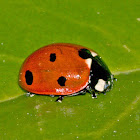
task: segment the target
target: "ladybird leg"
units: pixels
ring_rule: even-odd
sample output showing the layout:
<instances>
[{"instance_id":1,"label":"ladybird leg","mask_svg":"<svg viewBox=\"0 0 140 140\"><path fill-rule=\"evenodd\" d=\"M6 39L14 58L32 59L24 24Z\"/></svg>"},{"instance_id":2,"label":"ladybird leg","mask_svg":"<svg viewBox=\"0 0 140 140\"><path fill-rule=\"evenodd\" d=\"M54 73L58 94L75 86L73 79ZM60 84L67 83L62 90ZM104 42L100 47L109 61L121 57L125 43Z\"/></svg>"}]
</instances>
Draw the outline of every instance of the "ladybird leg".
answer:
<instances>
[{"instance_id":1,"label":"ladybird leg","mask_svg":"<svg viewBox=\"0 0 140 140\"><path fill-rule=\"evenodd\" d=\"M59 96L57 100L55 101L58 102L62 103L62 101L64 98L64 96Z\"/></svg>"},{"instance_id":2,"label":"ladybird leg","mask_svg":"<svg viewBox=\"0 0 140 140\"><path fill-rule=\"evenodd\" d=\"M89 88L88 87L87 92L89 92L94 100L94 98L97 98L97 95L93 89Z\"/></svg>"},{"instance_id":3,"label":"ladybird leg","mask_svg":"<svg viewBox=\"0 0 140 140\"><path fill-rule=\"evenodd\" d=\"M91 95L94 100L94 98L97 99L97 97L94 91L92 91Z\"/></svg>"},{"instance_id":4,"label":"ladybird leg","mask_svg":"<svg viewBox=\"0 0 140 140\"><path fill-rule=\"evenodd\" d=\"M26 96L31 97L32 97L36 94L28 92L26 95Z\"/></svg>"},{"instance_id":5,"label":"ladybird leg","mask_svg":"<svg viewBox=\"0 0 140 140\"><path fill-rule=\"evenodd\" d=\"M79 92L78 91L77 95L85 95L87 91L85 90L83 90Z\"/></svg>"},{"instance_id":6,"label":"ladybird leg","mask_svg":"<svg viewBox=\"0 0 140 140\"><path fill-rule=\"evenodd\" d=\"M91 95L94 100L94 98L97 99L97 93L96 95L94 90L88 90L88 91Z\"/></svg>"}]
</instances>

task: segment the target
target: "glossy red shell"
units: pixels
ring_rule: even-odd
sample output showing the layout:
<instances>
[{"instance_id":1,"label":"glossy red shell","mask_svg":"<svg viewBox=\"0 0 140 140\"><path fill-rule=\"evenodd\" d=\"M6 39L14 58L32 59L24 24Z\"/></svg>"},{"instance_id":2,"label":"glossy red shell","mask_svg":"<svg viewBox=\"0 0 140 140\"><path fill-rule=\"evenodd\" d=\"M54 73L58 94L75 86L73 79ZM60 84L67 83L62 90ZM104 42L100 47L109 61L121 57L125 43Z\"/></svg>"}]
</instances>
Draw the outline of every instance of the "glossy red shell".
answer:
<instances>
[{"instance_id":1,"label":"glossy red shell","mask_svg":"<svg viewBox=\"0 0 140 140\"><path fill-rule=\"evenodd\" d=\"M38 94L51 95L67 95L75 93L83 89L87 86L89 80L90 70L90 69L85 59L83 59L79 56L78 51L84 47L77 45L69 44L59 43L57 44L53 44L43 47L36 51L27 58L23 64L20 71L19 78L19 83L22 88L30 92ZM25 74L27 70L31 71L33 75L33 82L31 85L27 85L25 77ZM66 79L65 86L63 86L59 85L57 79L63 75ZM56 60L53 62L50 61L50 54L55 52L56 56Z\"/></svg>"}]
</instances>

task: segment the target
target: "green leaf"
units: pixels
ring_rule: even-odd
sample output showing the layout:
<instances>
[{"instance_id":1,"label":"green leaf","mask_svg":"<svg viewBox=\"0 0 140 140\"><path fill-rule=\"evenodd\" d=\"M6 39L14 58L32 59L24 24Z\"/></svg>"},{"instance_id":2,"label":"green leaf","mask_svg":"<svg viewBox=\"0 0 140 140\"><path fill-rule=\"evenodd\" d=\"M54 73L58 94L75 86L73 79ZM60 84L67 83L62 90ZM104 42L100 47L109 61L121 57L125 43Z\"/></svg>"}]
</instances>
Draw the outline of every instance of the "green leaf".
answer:
<instances>
[{"instance_id":1,"label":"green leaf","mask_svg":"<svg viewBox=\"0 0 140 140\"><path fill-rule=\"evenodd\" d=\"M0 1L0 7L1 11L0 18L1 19L0 26L0 90L0 139L139 139L140 135L139 119L140 115L140 94L139 90L140 80L139 81L140 73L140 59L139 52L140 40L139 36L140 30L139 25L140 27L139 6L138 8L139 0L115 1L110 0L106 1L102 0L95 1L73 0L69 1L65 0L61 1L55 0L39 0L29 1L25 0L19 1L16 0L12 1L9 0L5 1ZM25 95L26 91L22 90L18 84L18 75L21 66L26 57L39 48L46 45L59 42L70 43L83 45L96 51L101 56L117 79L112 90L105 95L102 94L98 95L98 99L92 99L90 94L80 96L68 97L64 99L62 104L54 102L57 97L42 96L36 95L32 98Z\"/></svg>"}]
</instances>

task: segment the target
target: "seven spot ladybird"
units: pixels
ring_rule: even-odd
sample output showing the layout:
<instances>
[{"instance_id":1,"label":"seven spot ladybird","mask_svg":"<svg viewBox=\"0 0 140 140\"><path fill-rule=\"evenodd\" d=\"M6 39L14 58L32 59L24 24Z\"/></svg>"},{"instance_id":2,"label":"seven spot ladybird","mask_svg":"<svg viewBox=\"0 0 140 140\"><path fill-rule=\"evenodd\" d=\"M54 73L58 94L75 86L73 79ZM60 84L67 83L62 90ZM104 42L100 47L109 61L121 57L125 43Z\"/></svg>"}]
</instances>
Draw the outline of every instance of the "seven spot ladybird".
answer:
<instances>
[{"instance_id":1,"label":"seven spot ladybird","mask_svg":"<svg viewBox=\"0 0 140 140\"><path fill-rule=\"evenodd\" d=\"M66 43L58 43L56 44L52 44L41 48L36 51L27 58L23 64L20 71L19 78L19 85L24 89L32 93L37 94L47 95L54 96L56 95L60 97L55 101L57 101L61 102L65 95L73 95L84 94L87 92L91 93L92 97L96 98L95 92L96 93L104 93L108 91L112 88L113 84L114 77L111 73L107 66L96 52L92 50L79 45L70 44Z\"/></svg>"}]
</instances>

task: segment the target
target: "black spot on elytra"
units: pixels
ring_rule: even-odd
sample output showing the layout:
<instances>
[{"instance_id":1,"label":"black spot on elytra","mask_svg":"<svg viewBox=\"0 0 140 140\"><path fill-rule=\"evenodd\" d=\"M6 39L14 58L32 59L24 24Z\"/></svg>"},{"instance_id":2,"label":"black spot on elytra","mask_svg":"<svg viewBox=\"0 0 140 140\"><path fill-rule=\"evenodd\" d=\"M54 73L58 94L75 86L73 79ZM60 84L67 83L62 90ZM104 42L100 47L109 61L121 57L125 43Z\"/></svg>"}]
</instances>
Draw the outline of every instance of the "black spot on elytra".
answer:
<instances>
[{"instance_id":1,"label":"black spot on elytra","mask_svg":"<svg viewBox=\"0 0 140 140\"><path fill-rule=\"evenodd\" d=\"M59 80L57 80L59 85L61 86L65 86L66 78L62 76L57 79Z\"/></svg>"},{"instance_id":2,"label":"black spot on elytra","mask_svg":"<svg viewBox=\"0 0 140 140\"><path fill-rule=\"evenodd\" d=\"M25 77L27 85L31 85L33 82L33 75L31 71L27 70L25 74Z\"/></svg>"},{"instance_id":3,"label":"black spot on elytra","mask_svg":"<svg viewBox=\"0 0 140 140\"><path fill-rule=\"evenodd\" d=\"M50 56L50 61L53 62L56 60L56 54L55 53L51 53Z\"/></svg>"},{"instance_id":4,"label":"black spot on elytra","mask_svg":"<svg viewBox=\"0 0 140 140\"><path fill-rule=\"evenodd\" d=\"M92 57L91 52L87 49L80 49L79 52L79 56L84 59L87 59Z\"/></svg>"}]
</instances>

